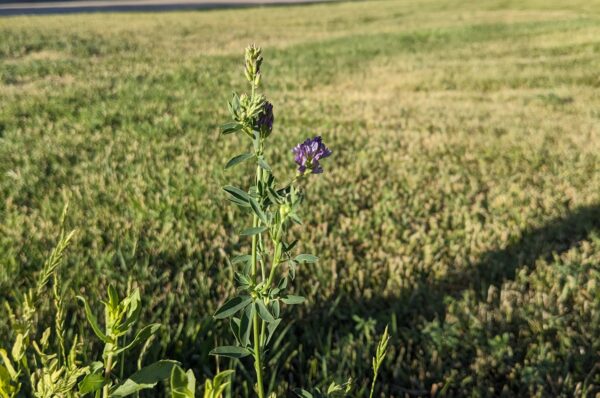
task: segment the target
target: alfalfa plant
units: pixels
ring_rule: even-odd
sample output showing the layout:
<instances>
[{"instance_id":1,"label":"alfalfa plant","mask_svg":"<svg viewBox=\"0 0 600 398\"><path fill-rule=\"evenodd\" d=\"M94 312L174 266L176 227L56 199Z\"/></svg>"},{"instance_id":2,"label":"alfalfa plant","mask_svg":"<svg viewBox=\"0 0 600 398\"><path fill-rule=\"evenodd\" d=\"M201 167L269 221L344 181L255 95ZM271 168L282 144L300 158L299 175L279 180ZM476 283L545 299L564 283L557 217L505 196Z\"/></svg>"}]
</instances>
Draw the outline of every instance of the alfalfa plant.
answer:
<instances>
[{"instance_id":1,"label":"alfalfa plant","mask_svg":"<svg viewBox=\"0 0 600 398\"><path fill-rule=\"evenodd\" d=\"M295 278L297 264L317 262L317 256L310 254L293 254L298 241L291 238L290 233L292 226L302 224L298 211L304 197L300 184L312 174L319 174L323 172L320 161L331 155L331 151L325 146L319 136L308 139L292 149L297 167L296 175L290 182L282 184L278 182L264 154L272 133L274 120L272 104L258 91L261 79L262 50L255 46L249 46L245 52L245 75L250 87L250 94L234 94L229 104L229 110L233 121L222 126L222 134L241 134L249 140L250 151L235 156L226 163L225 170L245 162L252 162L255 167L251 185L246 188L229 185L223 187L229 201L251 216L252 224L240 231L240 236L251 240L249 253L232 259L232 263L238 267L234 274L239 293L218 309L213 316L218 319L228 319L237 344L215 348L211 354L234 358L253 357L256 380L256 392L259 398L265 398L264 377L264 366L267 347L282 322L281 313L281 304L301 304L305 300L302 296L287 294L288 280Z\"/></svg>"}]
</instances>

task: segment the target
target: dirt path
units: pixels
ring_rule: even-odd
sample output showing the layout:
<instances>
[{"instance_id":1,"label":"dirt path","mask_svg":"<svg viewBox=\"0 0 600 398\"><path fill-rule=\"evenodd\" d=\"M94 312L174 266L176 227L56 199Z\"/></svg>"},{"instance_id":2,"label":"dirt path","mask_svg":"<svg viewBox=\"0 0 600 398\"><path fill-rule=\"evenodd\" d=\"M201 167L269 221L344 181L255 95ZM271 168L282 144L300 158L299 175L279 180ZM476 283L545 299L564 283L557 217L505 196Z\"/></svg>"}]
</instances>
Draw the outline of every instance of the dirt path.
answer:
<instances>
[{"instance_id":1,"label":"dirt path","mask_svg":"<svg viewBox=\"0 0 600 398\"><path fill-rule=\"evenodd\" d=\"M211 1L203 0L126 0L122 1L116 0L94 0L92 1L72 1L50 2L25 2L0 4L0 16L36 14L54 14L96 12L118 12L183 10L206 9L278 5L325 2L327 0L215 0Z\"/></svg>"}]
</instances>

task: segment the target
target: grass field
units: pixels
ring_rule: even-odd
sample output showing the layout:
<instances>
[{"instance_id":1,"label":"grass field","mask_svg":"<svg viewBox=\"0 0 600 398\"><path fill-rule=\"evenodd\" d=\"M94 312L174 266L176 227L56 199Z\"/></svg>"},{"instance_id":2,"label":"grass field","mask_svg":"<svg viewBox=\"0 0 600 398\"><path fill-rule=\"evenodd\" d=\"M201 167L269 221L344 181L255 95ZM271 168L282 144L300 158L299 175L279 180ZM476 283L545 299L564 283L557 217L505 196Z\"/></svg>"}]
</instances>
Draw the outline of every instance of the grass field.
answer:
<instances>
[{"instance_id":1,"label":"grass field","mask_svg":"<svg viewBox=\"0 0 600 398\"><path fill-rule=\"evenodd\" d=\"M291 147L309 135L322 134L334 152L321 179L313 181L306 218L311 227L302 251L319 253L320 263L300 268L295 290L308 298L308 303L285 316L296 321L277 345L269 366L279 370L270 387L285 397L290 387L318 385L352 376L356 381L355 396L366 396L372 356L381 330L389 323L392 340L379 387L379 396L593 396L600 393L600 2L551 0L429 1L388 0L224 11L145 14L103 14L0 18L0 302L7 302L28 286L54 242L62 204L70 202L68 226L79 229L63 270L70 297L83 293L94 303L104 296L108 281L118 281L121 292L135 284L143 291L144 319L165 325L147 356L177 358L199 375L212 375L216 366L209 349L230 339L223 324L210 316L233 289L226 257L244 251L247 243L231 236L235 214L219 192L223 182L239 179L243 172L223 172L223 161L240 151L234 140L219 139L217 126L228 120L225 105L232 91L242 89L241 56L244 46L253 41L265 48L265 90L275 107L275 150L268 155L277 174L292 175ZM76 301L70 299L68 333L91 334ZM238 365L236 397L252 391L247 376ZM11 336L7 326L0 321L0 342Z\"/></svg>"}]
</instances>

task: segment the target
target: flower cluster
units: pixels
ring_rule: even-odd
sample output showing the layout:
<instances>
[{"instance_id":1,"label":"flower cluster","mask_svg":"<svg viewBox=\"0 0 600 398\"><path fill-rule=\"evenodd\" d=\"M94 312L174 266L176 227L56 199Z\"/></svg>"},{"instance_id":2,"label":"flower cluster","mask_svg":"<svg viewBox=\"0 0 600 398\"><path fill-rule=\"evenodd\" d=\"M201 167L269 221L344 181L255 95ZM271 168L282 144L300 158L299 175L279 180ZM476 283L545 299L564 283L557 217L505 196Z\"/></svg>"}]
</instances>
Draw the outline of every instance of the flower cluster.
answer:
<instances>
[{"instance_id":1,"label":"flower cluster","mask_svg":"<svg viewBox=\"0 0 600 398\"><path fill-rule=\"evenodd\" d=\"M323 144L321 136L317 136L307 140L293 148L292 151L295 156L295 161L298 165L298 172L303 176L308 170L314 174L319 174L323 172L323 169L319 162L322 159L329 157L333 153Z\"/></svg>"},{"instance_id":2,"label":"flower cluster","mask_svg":"<svg viewBox=\"0 0 600 398\"><path fill-rule=\"evenodd\" d=\"M269 101L265 101L261 112L258 118L258 127L260 131L265 133L268 135L272 131L274 119L273 110L273 105Z\"/></svg>"}]
</instances>

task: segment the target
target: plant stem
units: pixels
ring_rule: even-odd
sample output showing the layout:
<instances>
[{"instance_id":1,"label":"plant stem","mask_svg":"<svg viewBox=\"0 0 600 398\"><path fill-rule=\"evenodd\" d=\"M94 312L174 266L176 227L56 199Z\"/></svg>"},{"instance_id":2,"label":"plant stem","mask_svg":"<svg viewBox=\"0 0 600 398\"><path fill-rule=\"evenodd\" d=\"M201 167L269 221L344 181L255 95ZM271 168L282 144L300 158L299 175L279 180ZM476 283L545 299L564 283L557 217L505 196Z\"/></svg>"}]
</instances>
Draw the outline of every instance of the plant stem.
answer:
<instances>
[{"instance_id":1,"label":"plant stem","mask_svg":"<svg viewBox=\"0 0 600 398\"><path fill-rule=\"evenodd\" d=\"M265 286L267 290L271 285L273 281L275 275L275 271L281 259L282 245L281 241L278 241L275 246L275 251L273 260L268 280Z\"/></svg>"},{"instance_id":2,"label":"plant stem","mask_svg":"<svg viewBox=\"0 0 600 398\"><path fill-rule=\"evenodd\" d=\"M260 320L257 312L254 312L253 323L254 357L254 363L257 381L257 393L259 398L264 398L264 389L262 377L261 350L261 341L259 327L260 329ZM258 235L253 235L252 240L252 252L251 256L252 268L252 274L255 278L258 270L257 258L258 256L257 250L258 246ZM257 166L256 173L256 184L258 190L258 184L262 178L262 170L260 166ZM253 218L253 227L259 227L260 222L256 213ZM264 266L261 261L262 276L264 281Z\"/></svg>"},{"instance_id":3,"label":"plant stem","mask_svg":"<svg viewBox=\"0 0 600 398\"><path fill-rule=\"evenodd\" d=\"M264 389L262 377L261 353L260 351L259 318L258 314L256 311L254 314L253 328L254 336L254 355L255 361L254 363L257 380L257 393L259 398L264 398Z\"/></svg>"},{"instance_id":4,"label":"plant stem","mask_svg":"<svg viewBox=\"0 0 600 398\"><path fill-rule=\"evenodd\" d=\"M375 373L374 376L371 387L369 398L373 398L373 397L375 386L376 381L377 377L377 373Z\"/></svg>"},{"instance_id":5,"label":"plant stem","mask_svg":"<svg viewBox=\"0 0 600 398\"><path fill-rule=\"evenodd\" d=\"M253 235L252 238L252 251L251 260L252 268L251 272L253 277L256 277L257 269L257 247L258 239L257 235ZM253 217L253 225L252 223L253 228L254 228L258 227L259 221L258 216L255 214Z\"/></svg>"},{"instance_id":6,"label":"plant stem","mask_svg":"<svg viewBox=\"0 0 600 398\"><path fill-rule=\"evenodd\" d=\"M103 388L103 398L107 398L109 397L110 377L112 370L113 361L113 357L112 354L108 354L105 367L105 375L104 373L105 384Z\"/></svg>"}]
</instances>

